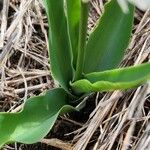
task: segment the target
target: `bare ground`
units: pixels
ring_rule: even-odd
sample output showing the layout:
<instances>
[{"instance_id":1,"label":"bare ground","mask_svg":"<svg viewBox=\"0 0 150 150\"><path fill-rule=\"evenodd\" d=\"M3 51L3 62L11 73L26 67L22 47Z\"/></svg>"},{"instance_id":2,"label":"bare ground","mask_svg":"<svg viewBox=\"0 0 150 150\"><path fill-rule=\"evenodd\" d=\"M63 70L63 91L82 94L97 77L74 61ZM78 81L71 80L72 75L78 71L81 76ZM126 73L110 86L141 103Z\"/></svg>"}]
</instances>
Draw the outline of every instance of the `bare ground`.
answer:
<instances>
[{"instance_id":1,"label":"bare ground","mask_svg":"<svg viewBox=\"0 0 150 150\"><path fill-rule=\"evenodd\" d=\"M112 93L97 93L88 98L86 107L79 113L75 113L65 116L59 118L52 131L46 138L39 143L31 145L26 145L18 143L14 145L5 146L4 150L19 149L28 150L49 149L51 150L60 148L66 150L116 150L149 150L150 148L150 84L146 84L133 90L123 91L116 91ZM27 98L41 93L47 89L52 88L56 86L50 74L47 46L48 40L47 34L48 26L44 8L42 0L5 0L0 6L1 11L0 14L0 77L0 111L13 112L19 111ZM139 64L150 60L150 11L142 12L136 9L135 20L135 24L133 28L133 35L128 49L127 49L125 57L121 64L121 67ZM89 19L89 32L91 32L95 23L104 10L102 0L93 0L91 3L91 13Z\"/></svg>"}]
</instances>

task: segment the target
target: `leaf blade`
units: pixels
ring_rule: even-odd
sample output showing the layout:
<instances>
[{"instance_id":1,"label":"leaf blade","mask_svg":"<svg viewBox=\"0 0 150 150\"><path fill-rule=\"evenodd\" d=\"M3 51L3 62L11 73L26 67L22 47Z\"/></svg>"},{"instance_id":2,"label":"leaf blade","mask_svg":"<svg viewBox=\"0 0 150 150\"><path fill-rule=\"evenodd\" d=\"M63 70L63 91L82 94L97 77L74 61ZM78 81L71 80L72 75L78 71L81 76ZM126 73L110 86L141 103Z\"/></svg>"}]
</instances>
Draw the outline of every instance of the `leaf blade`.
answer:
<instances>
[{"instance_id":1,"label":"leaf blade","mask_svg":"<svg viewBox=\"0 0 150 150\"><path fill-rule=\"evenodd\" d=\"M84 64L85 54L86 51L85 50L86 45L87 31L88 18L89 8L89 2L85 2L81 1L81 16L80 20L79 35L79 40L78 51L78 55L76 65L76 69L75 76L74 80L78 80L82 78Z\"/></svg>"},{"instance_id":2,"label":"leaf blade","mask_svg":"<svg viewBox=\"0 0 150 150\"><path fill-rule=\"evenodd\" d=\"M105 7L105 11L93 33L90 36L87 44L86 51L85 60L84 73L87 73L101 71L111 69L117 66L120 62L124 54L124 50L127 48L131 34L133 21L134 8L131 4L129 8L130 12L128 14L124 14L121 9L116 0L111 0Z\"/></svg>"},{"instance_id":3,"label":"leaf blade","mask_svg":"<svg viewBox=\"0 0 150 150\"><path fill-rule=\"evenodd\" d=\"M102 72L98 72L87 74L85 75L85 79L74 82L71 86L72 86L74 92L77 93L85 93L101 91L105 91L122 90L130 88L137 86L150 79L150 63L144 63L144 64L132 67L128 67L119 69L110 70Z\"/></svg>"},{"instance_id":4,"label":"leaf blade","mask_svg":"<svg viewBox=\"0 0 150 150\"><path fill-rule=\"evenodd\" d=\"M67 101L68 95L63 89L59 88L58 89L54 89L47 92L46 94L47 95L30 98L27 102L22 112L16 113L0 113L0 146L1 146L6 143L13 142L19 142L29 144L37 142L41 140L50 130L54 124L57 118L60 113L64 113L69 111L73 108L69 106L68 105Z\"/></svg>"},{"instance_id":5,"label":"leaf blade","mask_svg":"<svg viewBox=\"0 0 150 150\"><path fill-rule=\"evenodd\" d=\"M66 0L66 7L67 17L67 21L69 32L71 44L73 56L73 64L75 70L76 68L76 64L78 53L78 49L79 33L79 26L81 11L81 5L80 0Z\"/></svg>"},{"instance_id":6,"label":"leaf blade","mask_svg":"<svg viewBox=\"0 0 150 150\"><path fill-rule=\"evenodd\" d=\"M69 86L69 80L70 82L73 78L73 74L72 59L73 59L70 42L69 36L68 34L67 21L64 8L64 1L62 0L45 0L45 2L47 13L49 24L49 49L51 65L51 71L54 78L59 82L61 86L67 90L68 90Z\"/></svg>"}]
</instances>

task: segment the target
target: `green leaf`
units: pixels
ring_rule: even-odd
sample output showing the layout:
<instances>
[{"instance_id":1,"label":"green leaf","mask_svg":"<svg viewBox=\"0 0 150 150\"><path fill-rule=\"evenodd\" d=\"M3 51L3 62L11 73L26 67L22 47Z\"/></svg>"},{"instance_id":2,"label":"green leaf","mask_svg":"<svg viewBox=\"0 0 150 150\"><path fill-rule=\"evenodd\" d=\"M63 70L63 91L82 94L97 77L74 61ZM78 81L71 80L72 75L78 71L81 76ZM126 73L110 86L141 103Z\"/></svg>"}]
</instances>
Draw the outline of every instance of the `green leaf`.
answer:
<instances>
[{"instance_id":1,"label":"green leaf","mask_svg":"<svg viewBox=\"0 0 150 150\"><path fill-rule=\"evenodd\" d=\"M103 15L100 19L98 24L94 31L90 36L87 45L85 58L84 73L88 73L102 71L114 68L119 64L124 54L124 51L127 47L128 46L131 34L133 21L134 11L134 7L131 5L129 5L129 13L126 14L122 12L122 11L116 0L112 0L107 4L105 6L105 11Z\"/></svg>"},{"instance_id":2,"label":"green leaf","mask_svg":"<svg viewBox=\"0 0 150 150\"><path fill-rule=\"evenodd\" d=\"M59 88L57 89L49 90L46 94L46 95L34 97L29 99L26 103L24 108L21 112L17 113L0 113L0 147L7 143L15 142L19 142L29 144L34 143L40 141L43 137L47 135L47 134L53 126L59 114L61 113L61 114L69 111L73 108L67 105L69 96L68 95L63 89Z\"/></svg>"},{"instance_id":3,"label":"green leaf","mask_svg":"<svg viewBox=\"0 0 150 150\"><path fill-rule=\"evenodd\" d=\"M81 1L79 0L66 0L66 4L67 20L69 32L71 44L73 55L73 65L76 70L76 64L78 52L78 48L79 34L79 26L81 11Z\"/></svg>"},{"instance_id":4,"label":"green leaf","mask_svg":"<svg viewBox=\"0 0 150 150\"><path fill-rule=\"evenodd\" d=\"M73 73L72 62L73 58L71 48L69 36L68 34L67 21L65 13L64 5L64 1L62 0L45 0L46 8L48 17L49 25L49 48L51 65L51 69L53 77L59 82L61 86L67 90L68 90L69 86L69 80L70 82L73 78Z\"/></svg>"},{"instance_id":5,"label":"green leaf","mask_svg":"<svg viewBox=\"0 0 150 150\"><path fill-rule=\"evenodd\" d=\"M81 16L80 21L79 34L79 38L78 53L76 68L75 76L74 80L78 80L82 78L84 64L85 54L86 51L85 50L86 45L87 33L88 16L89 12L89 2L85 2L81 1Z\"/></svg>"},{"instance_id":6,"label":"green leaf","mask_svg":"<svg viewBox=\"0 0 150 150\"><path fill-rule=\"evenodd\" d=\"M85 75L85 79L81 80L75 82L71 85L74 92L79 94L80 93L85 93L101 91L105 91L122 90L135 87L150 79L150 63L146 63L132 67L128 67L119 69L110 70L102 72L98 72L92 73Z\"/></svg>"}]
</instances>

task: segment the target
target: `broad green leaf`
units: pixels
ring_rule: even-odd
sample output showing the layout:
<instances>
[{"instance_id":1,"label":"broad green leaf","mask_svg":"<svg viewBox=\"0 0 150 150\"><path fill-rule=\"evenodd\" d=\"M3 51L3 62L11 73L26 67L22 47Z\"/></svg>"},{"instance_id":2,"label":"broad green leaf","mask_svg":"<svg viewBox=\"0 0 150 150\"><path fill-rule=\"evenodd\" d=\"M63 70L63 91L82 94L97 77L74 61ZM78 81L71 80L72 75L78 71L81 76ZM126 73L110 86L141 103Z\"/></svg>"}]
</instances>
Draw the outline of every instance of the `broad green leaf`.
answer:
<instances>
[{"instance_id":1,"label":"broad green leaf","mask_svg":"<svg viewBox=\"0 0 150 150\"><path fill-rule=\"evenodd\" d=\"M49 25L49 49L51 65L51 69L53 77L59 82L61 86L67 90L68 88L69 81L71 81L73 77L72 58L72 54L69 36L68 33L67 25L67 21L64 8L64 0L45 0L45 3L48 17Z\"/></svg>"},{"instance_id":2,"label":"broad green leaf","mask_svg":"<svg viewBox=\"0 0 150 150\"><path fill-rule=\"evenodd\" d=\"M73 54L73 64L75 70L76 68L76 64L78 52L78 48L79 32L79 24L80 20L81 8L81 0L66 0L66 6L67 20L69 32L71 44L71 46Z\"/></svg>"},{"instance_id":3,"label":"broad green leaf","mask_svg":"<svg viewBox=\"0 0 150 150\"><path fill-rule=\"evenodd\" d=\"M57 118L60 113L64 113L69 111L73 108L67 105L69 96L68 95L63 89L59 88L57 89L50 90L44 95L31 98L27 101L24 108L21 112L17 113L0 113L0 147L7 143L15 142L19 142L29 144L37 142L41 140L50 130L53 126Z\"/></svg>"},{"instance_id":4,"label":"broad green leaf","mask_svg":"<svg viewBox=\"0 0 150 150\"><path fill-rule=\"evenodd\" d=\"M122 12L122 11L116 0L112 0L107 4L105 6L105 11L102 17L101 17L97 26L93 32L90 36L88 41L86 51L85 58L84 73L98 72L114 68L119 64L121 60L124 55L124 51L127 47L128 46L131 34L133 21L134 11L134 7L131 5L129 5L129 13L126 14Z\"/></svg>"},{"instance_id":5,"label":"broad green leaf","mask_svg":"<svg viewBox=\"0 0 150 150\"><path fill-rule=\"evenodd\" d=\"M98 72L92 73L85 75L85 79L81 80L75 82L71 85L74 92L77 93L85 93L101 91L105 91L122 90L135 87L150 79L150 63L144 63L144 64L132 67L128 67L119 69L110 70L102 72Z\"/></svg>"}]
</instances>

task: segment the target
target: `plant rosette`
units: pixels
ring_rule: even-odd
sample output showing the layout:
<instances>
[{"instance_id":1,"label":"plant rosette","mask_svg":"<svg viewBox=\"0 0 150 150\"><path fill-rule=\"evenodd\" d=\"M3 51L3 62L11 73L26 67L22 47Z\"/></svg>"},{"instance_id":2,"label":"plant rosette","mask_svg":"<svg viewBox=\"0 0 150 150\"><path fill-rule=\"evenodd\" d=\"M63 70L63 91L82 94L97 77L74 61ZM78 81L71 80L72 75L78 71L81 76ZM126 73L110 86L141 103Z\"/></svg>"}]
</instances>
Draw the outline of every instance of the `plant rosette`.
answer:
<instances>
[{"instance_id":1,"label":"plant rosette","mask_svg":"<svg viewBox=\"0 0 150 150\"><path fill-rule=\"evenodd\" d=\"M41 96L31 97L26 103L22 111L17 113L5 113L7 112L0 113L0 147L7 143L18 142L29 144L37 142L46 136L53 126L58 116L76 109L70 105L75 101L83 98L92 92L98 92L119 90L123 90L136 87L144 83L150 79L150 63L144 63L140 65L123 68L117 68L124 55L124 51L128 46L131 36L134 17L134 6L128 2L128 13L124 13L116 0L112 0L105 4L105 11L97 23L96 27L87 39L87 24L89 12L89 1L73 0L45 0L45 3L49 26L49 55L51 63L51 70L53 78L59 82L60 88L53 89L49 90Z\"/></svg>"}]
</instances>

